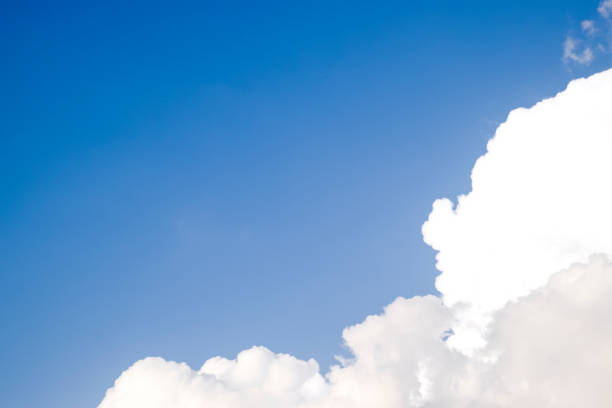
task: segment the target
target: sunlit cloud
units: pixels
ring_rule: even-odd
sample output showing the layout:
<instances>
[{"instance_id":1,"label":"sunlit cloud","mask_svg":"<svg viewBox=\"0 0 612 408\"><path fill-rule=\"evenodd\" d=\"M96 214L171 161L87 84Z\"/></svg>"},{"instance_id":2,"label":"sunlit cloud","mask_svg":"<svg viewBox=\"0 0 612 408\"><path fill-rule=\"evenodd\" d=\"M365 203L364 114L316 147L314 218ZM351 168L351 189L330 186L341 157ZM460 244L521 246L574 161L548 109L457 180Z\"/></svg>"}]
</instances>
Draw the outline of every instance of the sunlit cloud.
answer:
<instances>
[{"instance_id":1,"label":"sunlit cloud","mask_svg":"<svg viewBox=\"0 0 612 408\"><path fill-rule=\"evenodd\" d=\"M424 240L436 250L439 275L435 284L441 295L397 299L380 314L367 317L362 323L346 328L341 335L350 355L338 359L338 364L323 373L315 360L305 361L261 347L246 349L233 358L212 357L199 369L160 358L143 358L121 374L98 408L244 408L353 408L448 407L471 408L612 407L612 327L608 311L612 310L612 224L612 191L609 187L612 164L612 70L570 82L566 90L531 107L513 110L498 128L471 172L472 190L455 201L444 198L434 202L432 211L423 227Z\"/></svg>"}]
</instances>

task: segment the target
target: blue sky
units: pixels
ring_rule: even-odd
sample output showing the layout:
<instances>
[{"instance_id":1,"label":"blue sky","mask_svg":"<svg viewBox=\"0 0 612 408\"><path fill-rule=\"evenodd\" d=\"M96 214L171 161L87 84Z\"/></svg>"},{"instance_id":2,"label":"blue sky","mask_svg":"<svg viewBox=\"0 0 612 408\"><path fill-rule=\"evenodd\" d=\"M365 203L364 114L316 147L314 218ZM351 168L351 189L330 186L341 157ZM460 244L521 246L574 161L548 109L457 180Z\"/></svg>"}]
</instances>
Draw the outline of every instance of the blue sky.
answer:
<instances>
[{"instance_id":1,"label":"blue sky","mask_svg":"<svg viewBox=\"0 0 612 408\"><path fill-rule=\"evenodd\" d=\"M120 372L142 356L157 355L198 366L212 355L230 356L254 344L303 358L315 357L325 368L342 349L341 329L377 312L396 297L433 293L434 252L422 242L420 229L436 197L457 195L469 189L468 173L496 127L513 107L528 106L563 89L569 79L608 67L610 58L600 57L587 66L562 62L565 35L596 14L597 1L496 2L322 2L303 4L234 2L178 4L108 2L102 5L32 3L6 6L1 18L3 128L0 149L0 357L0 405L14 407L53 406L72 408L95 406Z\"/></svg>"}]
</instances>

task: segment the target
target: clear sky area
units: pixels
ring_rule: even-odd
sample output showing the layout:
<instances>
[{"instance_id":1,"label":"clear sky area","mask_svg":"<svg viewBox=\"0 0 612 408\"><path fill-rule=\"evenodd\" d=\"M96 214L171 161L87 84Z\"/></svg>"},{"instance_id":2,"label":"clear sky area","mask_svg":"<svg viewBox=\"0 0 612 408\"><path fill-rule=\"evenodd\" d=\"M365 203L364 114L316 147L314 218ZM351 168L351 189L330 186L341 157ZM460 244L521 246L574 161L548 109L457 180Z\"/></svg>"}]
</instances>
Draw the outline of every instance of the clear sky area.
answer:
<instances>
[{"instance_id":1,"label":"clear sky area","mask_svg":"<svg viewBox=\"0 0 612 408\"><path fill-rule=\"evenodd\" d=\"M315 358L324 371L343 350L342 329L380 311L397 297L436 293L434 251L423 242L420 229L437 197L453 197L470 190L469 172L496 128L514 107L529 106L564 89L568 81L609 67L609 54L586 61L564 57L564 43L569 33L581 33L580 21L596 17L598 1L439 1L190 2L5 2L0 13L1 86L0 191L0 406L9 408L53 407L80 408L96 406L120 373L142 357L159 356L198 367L212 356L234 357L241 350L258 344L302 359Z\"/></svg>"}]
</instances>

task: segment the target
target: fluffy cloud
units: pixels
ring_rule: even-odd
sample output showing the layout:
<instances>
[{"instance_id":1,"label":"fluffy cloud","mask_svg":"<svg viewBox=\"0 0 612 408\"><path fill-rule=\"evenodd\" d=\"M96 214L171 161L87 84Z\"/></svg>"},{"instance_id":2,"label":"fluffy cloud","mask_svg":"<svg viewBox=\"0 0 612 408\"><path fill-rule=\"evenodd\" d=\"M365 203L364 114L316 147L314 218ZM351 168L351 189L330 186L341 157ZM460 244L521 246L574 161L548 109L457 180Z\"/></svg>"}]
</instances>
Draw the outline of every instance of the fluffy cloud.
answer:
<instances>
[{"instance_id":1,"label":"fluffy cloud","mask_svg":"<svg viewBox=\"0 0 612 408\"><path fill-rule=\"evenodd\" d=\"M441 272L436 281L436 286L449 306L461 306L464 313L483 322L483 315L500 308L508 301L524 295L544 284L553 273L575 262L583 262L593 253L612 254L612 190L608 188L612 167L612 70L571 82L566 90L555 97L540 102L530 109L516 109L509 114L507 121L498 128L493 139L488 144L486 154L478 159L472 172L472 192L458 198L456 205L447 199L436 200L428 220L423 227L424 240L437 250L437 267Z\"/></svg>"},{"instance_id":2,"label":"fluffy cloud","mask_svg":"<svg viewBox=\"0 0 612 408\"><path fill-rule=\"evenodd\" d=\"M528 109L513 110L488 144L487 153L478 160L472 172L472 191L454 203L447 199L437 200L423 230L425 241L438 251L437 266L441 272L436 284L442 295L397 299L380 315L368 317L363 323L345 329L342 336L351 355L322 375L315 360L304 361L257 346L242 352L235 359L211 358L197 371L184 364L151 357L140 361L125 371L108 391L99 408L243 408L367 408L426 407L431 408L612 407L612 318L612 266L605 255L612 256L612 192L608 182L612 166L612 70L571 82L567 90Z\"/></svg>"},{"instance_id":3,"label":"fluffy cloud","mask_svg":"<svg viewBox=\"0 0 612 408\"><path fill-rule=\"evenodd\" d=\"M302 361L285 354L275 354L263 347L254 347L239 353L235 361L217 357L210 359L196 372L184 363L169 362L159 358L147 358L136 363L122 374L107 394L99 408L122 408L127 407L168 408L225 407L229 408L250 406L257 407L281 407L296 406L305 401L322 393L326 386L324 379L319 373L319 366L314 360Z\"/></svg>"},{"instance_id":4,"label":"fluffy cloud","mask_svg":"<svg viewBox=\"0 0 612 408\"><path fill-rule=\"evenodd\" d=\"M488 365L478 375L475 382L479 386L478 394L470 396L469 400L478 402L480 406L533 408L548 407L562 408L579 407L612 407L612 390L609 385L612 374L612 319L609 314L612 309L612 266L604 255L593 256L587 264L578 264L567 270L554 275L545 287L516 302L512 302L497 315L484 352L498 357L496 363Z\"/></svg>"},{"instance_id":5,"label":"fluffy cloud","mask_svg":"<svg viewBox=\"0 0 612 408\"><path fill-rule=\"evenodd\" d=\"M122 374L98 408L241 408L245 407L264 408L398 408L402 407L457 408L572 408L577 406L612 407L612 389L608 386L612 373L612 327L609 316L612 304L612 266L604 256L596 256L587 264L578 265L554 275L547 285L525 297L509 303L497 313L487 337L487 346L469 357L446 347L444 338L452 319L450 311L435 297L399 298L387 307L384 314L367 318L363 323L346 329L342 335L355 358L333 368L323 379L314 360L302 361L258 347L241 352L234 361L216 357L207 361L198 372L183 363L168 362L160 358L147 358L136 363Z\"/></svg>"},{"instance_id":6,"label":"fluffy cloud","mask_svg":"<svg viewBox=\"0 0 612 408\"><path fill-rule=\"evenodd\" d=\"M320 374L315 360L301 361L289 355L275 354L263 347L254 347L242 352L233 360L217 357L207 360L198 372L183 363L169 362L159 358L147 358L136 363L118 378L113 388L109 389L99 408L178 408L297 407L394 407L423 405L431 396L429 379L432 374L443 372L453 353L445 346L443 337L451 318L448 310L434 295L409 299L399 298L385 309L384 314L369 317L361 324L345 329L343 337L354 358L332 368L325 379Z\"/></svg>"}]
</instances>

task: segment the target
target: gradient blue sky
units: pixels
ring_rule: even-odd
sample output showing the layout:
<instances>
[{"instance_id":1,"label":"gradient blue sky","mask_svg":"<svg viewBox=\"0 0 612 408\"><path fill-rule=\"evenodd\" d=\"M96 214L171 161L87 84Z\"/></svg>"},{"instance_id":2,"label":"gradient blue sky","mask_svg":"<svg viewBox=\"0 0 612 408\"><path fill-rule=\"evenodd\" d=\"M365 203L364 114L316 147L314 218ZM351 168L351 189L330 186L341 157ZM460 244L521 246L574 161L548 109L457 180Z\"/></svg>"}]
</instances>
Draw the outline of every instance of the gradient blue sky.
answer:
<instances>
[{"instance_id":1,"label":"gradient blue sky","mask_svg":"<svg viewBox=\"0 0 612 408\"><path fill-rule=\"evenodd\" d=\"M0 154L0 407L95 407L119 373L136 360L152 354L197 366L213 355L231 356L254 344L306 358L315 357L325 369L342 352L340 330L376 312L396 297L433 293L434 253L421 241L420 228L435 198L469 191L469 171L496 127L511 108L529 105L562 89L569 79L596 71L611 63L600 57L586 68L562 63L562 40L584 20L596 16L597 1L492 2L488 1L352 2L207 2L162 4L148 1L87 5L64 2L4 4L0 19L2 132Z\"/></svg>"}]
</instances>

